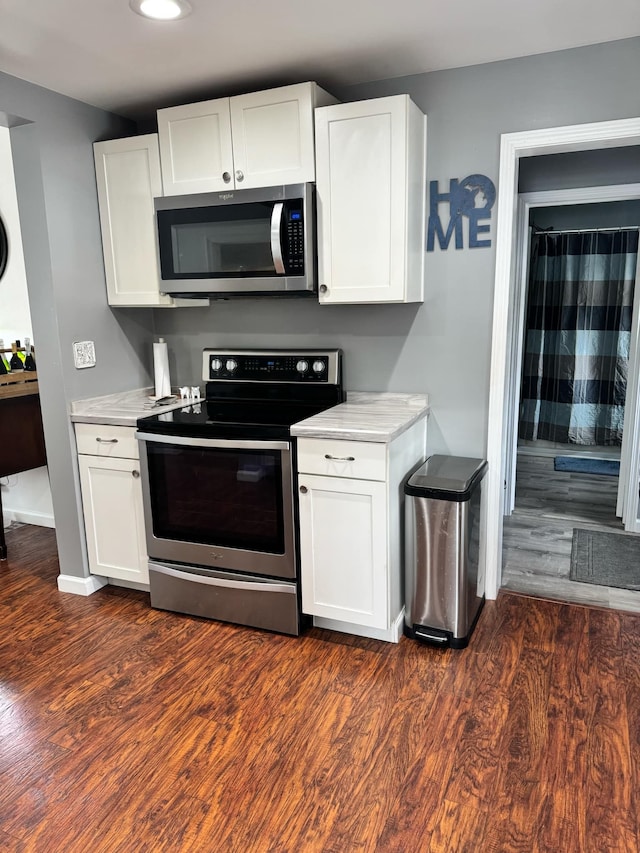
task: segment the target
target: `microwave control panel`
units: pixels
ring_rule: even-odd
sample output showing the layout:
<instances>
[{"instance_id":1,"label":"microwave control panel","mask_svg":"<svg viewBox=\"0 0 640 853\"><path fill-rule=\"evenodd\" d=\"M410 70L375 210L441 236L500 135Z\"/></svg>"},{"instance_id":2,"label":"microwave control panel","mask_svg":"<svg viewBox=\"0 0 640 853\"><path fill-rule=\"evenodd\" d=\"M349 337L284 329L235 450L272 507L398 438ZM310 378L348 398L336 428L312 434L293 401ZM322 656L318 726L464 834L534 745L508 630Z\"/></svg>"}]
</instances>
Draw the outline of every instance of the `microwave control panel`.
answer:
<instances>
[{"instance_id":1,"label":"microwave control panel","mask_svg":"<svg viewBox=\"0 0 640 853\"><path fill-rule=\"evenodd\" d=\"M304 275L304 224L302 202L295 201L287 203L285 211L286 245L285 266L287 274L296 275Z\"/></svg>"}]
</instances>

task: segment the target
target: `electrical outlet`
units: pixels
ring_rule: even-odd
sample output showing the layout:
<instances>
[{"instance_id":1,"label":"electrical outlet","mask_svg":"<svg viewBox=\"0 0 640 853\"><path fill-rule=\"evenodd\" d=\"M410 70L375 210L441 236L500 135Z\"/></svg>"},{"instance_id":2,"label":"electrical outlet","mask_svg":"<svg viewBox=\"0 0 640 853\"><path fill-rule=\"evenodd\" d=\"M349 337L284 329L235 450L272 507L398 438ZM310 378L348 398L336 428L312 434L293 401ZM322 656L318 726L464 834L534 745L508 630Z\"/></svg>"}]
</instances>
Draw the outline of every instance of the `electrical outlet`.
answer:
<instances>
[{"instance_id":1,"label":"electrical outlet","mask_svg":"<svg viewBox=\"0 0 640 853\"><path fill-rule=\"evenodd\" d=\"M96 362L94 341L80 341L78 342L73 342L74 364L77 369L87 368L95 366Z\"/></svg>"}]
</instances>

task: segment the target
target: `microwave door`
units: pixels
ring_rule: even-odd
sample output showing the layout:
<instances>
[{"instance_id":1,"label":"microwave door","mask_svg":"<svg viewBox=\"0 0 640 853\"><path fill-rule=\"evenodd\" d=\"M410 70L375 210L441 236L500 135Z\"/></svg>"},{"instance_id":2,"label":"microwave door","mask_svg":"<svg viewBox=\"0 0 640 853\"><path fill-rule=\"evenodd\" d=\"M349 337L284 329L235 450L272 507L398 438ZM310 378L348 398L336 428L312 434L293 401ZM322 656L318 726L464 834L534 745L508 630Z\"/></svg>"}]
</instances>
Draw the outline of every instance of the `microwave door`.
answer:
<instances>
[{"instance_id":1,"label":"microwave door","mask_svg":"<svg viewBox=\"0 0 640 853\"><path fill-rule=\"evenodd\" d=\"M285 272L283 257L281 237L282 229L282 221L284 210L284 205L281 201L274 204L271 219L271 248L275 272L283 276Z\"/></svg>"}]
</instances>

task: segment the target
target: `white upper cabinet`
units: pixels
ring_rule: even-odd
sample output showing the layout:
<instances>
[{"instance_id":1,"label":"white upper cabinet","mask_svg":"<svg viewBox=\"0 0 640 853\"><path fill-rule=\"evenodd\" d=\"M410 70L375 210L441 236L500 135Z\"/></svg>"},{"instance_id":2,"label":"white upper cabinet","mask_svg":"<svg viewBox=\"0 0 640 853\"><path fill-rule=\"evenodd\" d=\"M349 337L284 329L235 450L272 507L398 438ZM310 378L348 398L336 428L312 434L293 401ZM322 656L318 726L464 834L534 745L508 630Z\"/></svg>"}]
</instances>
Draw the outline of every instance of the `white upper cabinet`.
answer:
<instances>
[{"instance_id":1,"label":"white upper cabinet","mask_svg":"<svg viewBox=\"0 0 640 853\"><path fill-rule=\"evenodd\" d=\"M426 117L406 94L384 98L327 106L316 110L316 169L318 220L319 299L322 304L348 303L398 303L423 301L426 199Z\"/></svg>"},{"instance_id":2,"label":"white upper cabinet","mask_svg":"<svg viewBox=\"0 0 640 853\"><path fill-rule=\"evenodd\" d=\"M308 182L315 180L314 107L336 103L335 99L315 84L308 82L242 95L163 109L157 112L164 195L175 195Z\"/></svg>"},{"instance_id":3,"label":"white upper cabinet","mask_svg":"<svg viewBox=\"0 0 640 853\"><path fill-rule=\"evenodd\" d=\"M233 159L229 97L159 110L157 116L161 155L163 182L166 186L166 196L220 190L233 186Z\"/></svg>"},{"instance_id":4,"label":"white upper cabinet","mask_svg":"<svg viewBox=\"0 0 640 853\"><path fill-rule=\"evenodd\" d=\"M162 195L162 189L157 134L148 134L134 137L94 143L94 153L106 279L109 305L119 306L171 304L171 298L160 294L158 267L156 255L154 197Z\"/></svg>"},{"instance_id":5,"label":"white upper cabinet","mask_svg":"<svg viewBox=\"0 0 640 853\"><path fill-rule=\"evenodd\" d=\"M180 303L161 292L161 286L156 249L154 197L163 196L157 133L94 143L94 155L108 302L112 306L173 307ZM182 299L183 304L203 304L202 300L187 303Z\"/></svg>"}]
</instances>

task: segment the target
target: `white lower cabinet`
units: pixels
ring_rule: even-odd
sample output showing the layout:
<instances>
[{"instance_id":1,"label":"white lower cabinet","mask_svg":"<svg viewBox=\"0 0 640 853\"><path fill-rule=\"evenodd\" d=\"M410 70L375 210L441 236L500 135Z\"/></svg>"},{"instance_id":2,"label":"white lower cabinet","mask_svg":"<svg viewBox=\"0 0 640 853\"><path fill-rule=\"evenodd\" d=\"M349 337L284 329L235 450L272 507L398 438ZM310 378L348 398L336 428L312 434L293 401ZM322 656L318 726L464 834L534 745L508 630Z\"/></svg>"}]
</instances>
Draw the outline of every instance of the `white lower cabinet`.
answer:
<instances>
[{"instance_id":1,"label":"white lower cabinet","mask_svg":"<svg viewBox=\"0 0 640 853\"><path fill-rule=\"evenodd\" d=\"M300 526L302 611L314 617L315 626L396 642L402 634L404 614L403 576L403 480L410 470L425 459L426 419L423 419L389 443L381 443L305 438L298 438L298 479Z\"/></svg>"},{"instance_id":2,"label":"white lower cabinet","mask_svg":"<svg viewBox=\"0 0 640 853\"><path fill-rule=\"evenodd\" d=\"M94 574L130 584L136 587L149 585L140 473L135 428L106 426L91 424L76 424L76 434L84 520L90 571Z\"/></svg>"},{"instance_id":3,"label":"white lower cabinet","mask_svg":"<svg viewBox=\"0 0 640 853\"><path fill-rule=\"evenodd\" d=\"M388 628L386 537L386 487L384 483L308 475L300 475L301 490L306 490L300 497L300 513L303 572L302 593L303 611L318 616L381 629Z\"/></svg>"}]
</instances>

